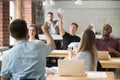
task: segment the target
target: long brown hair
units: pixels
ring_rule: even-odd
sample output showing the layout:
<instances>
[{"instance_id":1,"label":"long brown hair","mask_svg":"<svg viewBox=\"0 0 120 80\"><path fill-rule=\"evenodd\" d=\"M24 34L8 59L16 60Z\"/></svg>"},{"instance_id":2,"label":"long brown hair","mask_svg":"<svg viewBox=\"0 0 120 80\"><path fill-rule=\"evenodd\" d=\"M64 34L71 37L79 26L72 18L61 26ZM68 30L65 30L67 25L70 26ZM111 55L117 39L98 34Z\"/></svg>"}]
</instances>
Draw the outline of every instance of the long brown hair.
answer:
<instances>
[{"instance_id":1,"label":"long brown hair","mask_svg":"<svg viewBox=\"0 0 120 80\"><path fill-rule=\"evenodd\" d=\"M78 48L77 53L79 53L81 51L89 51L92 57L92 60L94 66L95 64L95 58L96 54L95 41L95 35L93 31L91 30L85 30L82 36L79 47ZM91 69L93 69L92 66Z\"/></svg>"}]
</instances>

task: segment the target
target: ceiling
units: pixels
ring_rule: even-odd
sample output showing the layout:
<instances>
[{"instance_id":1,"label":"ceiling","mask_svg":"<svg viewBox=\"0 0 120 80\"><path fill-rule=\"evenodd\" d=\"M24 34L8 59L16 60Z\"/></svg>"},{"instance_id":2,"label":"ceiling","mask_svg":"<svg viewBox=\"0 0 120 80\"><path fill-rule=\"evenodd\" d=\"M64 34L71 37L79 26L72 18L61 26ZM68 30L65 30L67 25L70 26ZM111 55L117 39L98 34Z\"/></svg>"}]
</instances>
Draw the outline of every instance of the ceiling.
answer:
<instances>
[{"instance_id":1,"label":"ceiling","mask_svg":"<svg viewBox=\"0 0 120 80\"><path fill-rule=\"evenodd\" d=\"M120 0L81 0L84 1L120 1ZM77 1L75 0L53 0L56 1ZM36 2L37 1L46 1L44 0L31 0ZM11 1L15 1L13 0L8 0ZM6 0L4 0L4 1L5 1Z\"/></svg>"},{"instance_id":2,"label":"ceiling","mask_svg":"<svg viewBox=\"0 0 120 80\"><path fill-rule=\"evenodd\" d=\"M120 0L81 0L84 1L120 1ZM75 0L53 0L56 1L77 1Z\"/></svg>"}]
</instances>

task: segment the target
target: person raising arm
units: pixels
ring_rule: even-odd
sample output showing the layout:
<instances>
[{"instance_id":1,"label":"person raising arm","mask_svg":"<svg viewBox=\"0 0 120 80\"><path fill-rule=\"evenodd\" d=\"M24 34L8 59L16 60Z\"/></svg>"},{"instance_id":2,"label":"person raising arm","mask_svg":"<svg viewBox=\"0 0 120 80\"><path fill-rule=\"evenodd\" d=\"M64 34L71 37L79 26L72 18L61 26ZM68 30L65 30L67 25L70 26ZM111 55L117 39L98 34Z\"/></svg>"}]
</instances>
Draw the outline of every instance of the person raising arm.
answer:
<instances>
[{"instance_id":1,"label":"person raising arm","mask_svg":"<svg viewBox=\"0 0 120 80\"><path fill-rule=\"evenodd\" d=\"M49 30L48 23L46 23L48 22L44 23L42 27L42 31L44 32L46 38L47 44L50 44L52 50L55 49L56 49L56 47L53 39L48 30Z\"/></svg>"},{"instance_id":2,"label":"person raising arm","mask_svg":"<svg viewBox=\"0 0 120 80\"><path fill-rule=\"evenodd\" d=\"M15 46L12 48L6 51L5 50L5 54L3 54L2 59L1 78L1 80L46 80L45 75L46 59L46 58L51 52L51 50L55 49L55 44L51 36L48 31L48 27L46 23L42 26L42 28L46 37L47 44L43 42L32 42L28 41L28 33L27 24L25 20L19 19L15 19L14 22L13 20L9 26L9 31L11 36L16 39L17 42Z\"/></svg>"},{"instance_id":3,"label":"person raising arm","mask_svg":"<svg viewBox=\"0 0 120 80\"><path fill-rule=\"evenodd\" d=\"M67 49L69 44L72 42L80 42L80 37L76 35L77 29L78 29L78 25L76 23L72 23L69 28L69 33L64 30L63 25L63 21L62 23L63 16L59 13L58 12L59 24L58 22L60 34L63 38L63 49L66 50Z\"/></svg>"}]
</instances>

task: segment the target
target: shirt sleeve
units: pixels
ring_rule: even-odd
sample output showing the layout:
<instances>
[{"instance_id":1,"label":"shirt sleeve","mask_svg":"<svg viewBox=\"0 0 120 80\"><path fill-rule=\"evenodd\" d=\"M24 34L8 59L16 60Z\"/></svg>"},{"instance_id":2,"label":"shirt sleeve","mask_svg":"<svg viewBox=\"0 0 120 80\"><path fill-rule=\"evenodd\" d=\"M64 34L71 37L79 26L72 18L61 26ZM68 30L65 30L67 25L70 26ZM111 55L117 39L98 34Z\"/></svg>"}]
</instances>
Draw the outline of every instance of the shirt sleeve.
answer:
<instances>
[{"instance_id":1,"label":"shirt sleeve","mask_svg":"<svg viewBox=\"0 0 120 80\"><path fill-rule=\"evenodd\" d=\"M10 70L9 72L10 65L10 61L8 56L7 58L6 54L4 57L3 55L2 61L1 74L0 73L1 77L10 77Z\"/></svg>"},{"instance_id":2,"label":"shirt sleeve","mask_svg":"<svg viewBox=\"0 0 120 80\"><path fill-rule=\"evenodd\" d=\"M84 61L85 55L85 54L78 53L76 56L76 59L83 59Z\"/></svg>"},{"instance_id":3,"label":"shirt sleeve","mask_svg":"<svg viewBox=\"0 0 120 80\"><path fill-rule=\"evenodd\" d=\"M52 50L49 44L47 44L45 45L46 49L47 50L45 50L48 56L50 54Z\"/></svg>"},{"instance_id":4,"label":"shirt sleeve","mask_svg":"<svg viewBox=\"0 0 120 80\"><path fill-rule=\"evenodd\" d=\"M117 46L115 47L117 47L117 51L120 52L120 40L115 41L117 42Z\"/></svg>"},{"instance_id":5,"label":"shirt sleeve","mask_svg":"<svg viewBox=\"0 0 120 80\"><path fill-rule=\"evenodd\" d=\"M43 56L45 56L49 55L52 49L51 50L50 44L47 44L43 42L39 42L41 43L37 43L40 44L35 48L39 48L42 53L44 53Z\"/></svg>"}]
</instances>

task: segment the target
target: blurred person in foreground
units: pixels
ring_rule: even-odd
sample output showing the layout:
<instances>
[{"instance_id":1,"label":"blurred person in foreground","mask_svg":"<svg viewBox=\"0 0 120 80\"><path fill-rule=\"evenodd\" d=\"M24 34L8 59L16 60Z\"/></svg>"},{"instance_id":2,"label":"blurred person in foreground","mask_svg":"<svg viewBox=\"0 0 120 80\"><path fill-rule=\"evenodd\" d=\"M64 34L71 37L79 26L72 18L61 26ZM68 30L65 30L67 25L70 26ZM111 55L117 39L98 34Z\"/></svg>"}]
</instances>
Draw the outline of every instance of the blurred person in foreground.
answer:
<instances>
[{"instance_id":1,"label":"blurred person in foreground","mask_svg":"<svg viewBox=\"0 0 120 80\"><path fill-rule=\"evenodd\" d=\"M55 44L53 40L48 31L48 27L46 22L42 27L44 33L46 37L47 44L42 42L37 43L28 41L28 32L27 25L25 21L21 19L17 19L13 21L9 26L10 35L16 39L17 41L16 45L14 47L7 51L6 52L3 56L2 62L1 75L1 80L46 80L45 77L45 71L46 61L46 57L50 54L51 50L55 49Z\"/></svg>"}]
</instances>

